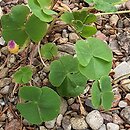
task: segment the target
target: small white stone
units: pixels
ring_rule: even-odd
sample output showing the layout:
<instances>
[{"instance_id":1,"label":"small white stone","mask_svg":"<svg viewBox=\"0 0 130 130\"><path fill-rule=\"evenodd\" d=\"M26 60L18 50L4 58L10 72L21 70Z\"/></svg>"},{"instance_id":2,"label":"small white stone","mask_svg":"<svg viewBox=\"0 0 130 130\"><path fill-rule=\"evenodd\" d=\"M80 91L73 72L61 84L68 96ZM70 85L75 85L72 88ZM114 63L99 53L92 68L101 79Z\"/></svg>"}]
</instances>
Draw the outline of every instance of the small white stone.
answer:
<instances>
[{"instance_id":1,"label":"small white stone","mask_svg":"<svg viewBox=\"0 0 130 130\"><path fill-rule=\"evenodd\" d=\"M2 36L0 39L0 45L3 45L1 46L5 45L5 41Z\"/></svg>"},{"instance_id":2,"label":"small white stone","mask_svg":"<svg viewBox=\"0 0 130 130\"><path fill-rule=\"evenodd\" d=\"M67 99L69 100L67 101L69 105L72 105L74 103L75 99L73 98L69 98L71 99Z\"/></svg>"},{"instance_id":3,"label":"small white stone","mask_svg":"<svg viewBox=\"0 0 130 130\"><path fill-rule=\"evenodd\" d=\"M8 93L10 86L6 86L0 90L0 93L3 94L8 94Z\"/></svg>"},{"instance_id":4,"label":"small white stone","mask_svg":"<svg viewBox=\"0 0 130 130\"><path fill-rule=\"evenodd\" d=\"M99 130L106 130L106 125L104 123L100 128Z\"/></svg>"},{"instance_id":5,"label":"small white stone","mask_svg":"<svg viewBox=\"0 0 130 130\"><path fill-rule=\"evenodd\" d=\"M119 125L112 123L107 123L107 130L119 130Z\"/></svg>"},{"instance_id":6,"label":"small white stone","mask_svg":"<svg viewBox=\"0 0 130 130\"><path fill-rule=\"evenodd\" d=\"M79 130L83 130L87 128L88 128L88 126L84 118L80 117L74 117L72 118L71 119L71 124L73 129Z\"/></svg>"},{"instance_id":7,"label":"small white stone","mask_svg":"<svg viewBox=\"0 0 130 130\"><path fill-rule=\"evenodd\" d=\"M54 120L48 121L45 122L45 126L49 129L53 128L55 124L56 120L57 119L52 119Z\"/></svg>"},{"instance_id":8,"label":"small white stone","mask_svg":"<svg viewBox=\"0 0 130 130\"><path fill-rule=\"evenodd\" d=\"M118 15L115 15L115 14L111 16L110 19L110 25L112 25L116 26L117 23L119 19Z\"/></svg>"},{"instance_id":9,"label":"small white stone","mask_svg":"<svg viewBox=\"0 0 130 130\"><path fill-rule=\"evenodd\" d=\"M44 126L40 126L40 130L47 130Z\"/></svg>"},{"instance_id":10,"label":"small white stone","mask_svg":"<svg viewBox=\"0 0 130 130\"><path fill-rule=\"evenodd\" d=\"M61 99L61 103L62 101L60 109L60 114L64 115L67 110L68 105L66 100L62 98Z\"/></svg>"},{"instance_id":11,"label":"small white stone","mask_svg":"<svg viewBox=\"0 0 130 130\"><path fill-rule=\"evenodd\" d=\"M114 70L115 73L114 78L117 79L121 77L130 73L130 65L126 62L125 61L123 62L117 66Z\"/></svg>"},{"instance_id":12,"label":"small white stone","mask_svg":"<svg viewBox=\"0 0 130 130\"><path fill-rule=\"evenodd\" d=\"M56 123L58 126L61 126L62 118L63 120L63 115L61 114L59 114L57 118Z\"/></svg>"},{"instance_id":13,"label":"small white stone","mask_svg":"<svg viewBox=\"0 0 130 130\"><path fill-rule=\"evenodd\" d=\"M126 107L127 106L127 102L124 101L120 101L119 103L119 107L122 108Z\"/></svg>"},{"instance_id":14,"label":"small white stone","mask_svg":"<svg viewBox=\"0 0 130 130\"><path fill-rule=\"evenodd\" d=\"M96 130L100 128L103 124L103 118L100 113L99 111L95 110L94 110L88 114L86 118L86 120L90 127L94 130Z\"/></svg>"}]
</instances>

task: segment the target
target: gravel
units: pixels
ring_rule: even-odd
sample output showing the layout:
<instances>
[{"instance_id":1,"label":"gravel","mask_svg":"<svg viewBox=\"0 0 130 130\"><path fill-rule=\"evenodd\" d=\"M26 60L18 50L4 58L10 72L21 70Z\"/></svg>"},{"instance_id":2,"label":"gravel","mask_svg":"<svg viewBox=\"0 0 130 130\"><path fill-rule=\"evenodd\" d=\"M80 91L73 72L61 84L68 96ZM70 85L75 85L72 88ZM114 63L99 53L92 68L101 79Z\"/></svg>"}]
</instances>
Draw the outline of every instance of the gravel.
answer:
<instances>
[{"instance_id":1,"label":"gravel","mask_svg":"<svg viewBox=\"0 0 130 130\"><path fill-rule=\"evenodd\" d=\"M103 125L103 118L100 113L99 111L95 110L94 110L88 114L86 118L86 121L93 130L97 130L98 129Z\"/></svg>"},{"instance_id":2,"label":"gravel","mask_svg":"<svg viewBox=\"0 0 130 130\"><path fill-rule=\"evenodd\" d=\"M119 130L119 125L112 123L108 123L107 126L107 130Z\"/></svg>"},{"instance_id":3,"label":"gravel","mask_svg":"<svg viewBox=\"0 0 130 130\"><path fill-rule=\"evenodd\" d=\"M130 124L130 106L128 106L122 110L120 114L123 119L128 123Z\"/></svg>"},{"instance_id":4,"label":"gravel","mask_svg":"<svg viewBox=\"0 0 130 130\"><path fill-rule=\"evenodd\" d=\"M78 130L86 130L84 129L88 128L88 126L84 118L82 117L73 117L73 119L72 117L70 121L71 121L72 128Z\"/></svg>"}]
</instances>

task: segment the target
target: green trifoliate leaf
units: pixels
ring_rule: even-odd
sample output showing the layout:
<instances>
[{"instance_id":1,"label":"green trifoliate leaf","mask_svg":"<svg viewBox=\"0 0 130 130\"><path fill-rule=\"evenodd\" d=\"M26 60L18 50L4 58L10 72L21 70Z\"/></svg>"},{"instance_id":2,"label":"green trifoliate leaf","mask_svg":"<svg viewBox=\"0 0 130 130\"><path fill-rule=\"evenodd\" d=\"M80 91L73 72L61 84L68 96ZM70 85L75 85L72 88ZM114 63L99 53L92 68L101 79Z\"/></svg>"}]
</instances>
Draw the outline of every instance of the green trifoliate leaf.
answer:
<instances>
[{"instance_id":1,"label":"green trifoliate leaf","mask_svg":"<svg viewBox=\"0 0 130 130\"><path fill-rule=\"evenodd\" d=\"M83 28L80 34L82 37L86 38L91 36L95 34L97 31L96 27L85 25L87 26L83 26Z\"/></svg>"},{"instance_id":2,"label":"green trifoliate leaf","mask_svg":"<svg viewBox=\"0 0 130 130\"><path fill-rule=\"evenodd\" d=\"M34 15L32 15L29 19L26 25L26 31L30 38L31 39L35 42L39 42L41 39L42 41L42 39L45 35L47 31L47 23L44 22L40 20Z\"/></svg>"},{"instance_id":3,"label":"green trifoliate leaf","mask_svg":"<svg viewBox=\"0 0 130 130\"><path fill-rule=\"evenodd\" d=\"M78 20L76 20L72 22L72 24L76 30L77 32L81 32L83 30L83 26L84 26L82 22Z\"/></svg>"},{"instance_id":4,"label":"green trifoliate leaf","mask_svg":"<svg viewBox=\"0 0 130 130\"><path fill-rule=\"evenodd\" d=\"M39 96L43 93L42 92L39 88L28 86L20 88L19 95L20 97L26 101L36 101L41 97Z\"/></svg>"},{"instance_id":5,"label":"green trifoliate leaf","mask_svg":"<svg viewBox=\"0 0 130 130\"><path fill-rule=\"evenodd\" d=\"M20 89L20 96L27 102L23 103L19 103L17 106L17 108L20 112L23 117L28 121L33 124L40 124L45 121L48 121L53 119L58 115L60 108L60 98L57 94L56 92L51 89L47 87L40 88L29 86L25 86ZM29 95L26 94L28 93Z\"/></svg>"},{"instance_id":6,"label":"green trifoliate leaf","mask_svg":"<svg viewBox=\"0 0 130 130\"><path fill-rule=\"evenodd\" d=\"M67 23L67 24L71 24L72 20L74 20L74 18L73 14L69 12L65 12L65 13L61 15L62 22L63 21Z\"/></svg>"},{"instance_id":7,"label":"green trifoliate leaf","mask_svg":"<svg viewBox=\"0 0 130 130\"><path fill-rule=\"evenodd\" d=\"M28 102L26 103L21 103L17 104L17 108L20 112L23 117L29 122L33 124L38 124L42 123L42 120L40 116L39 110L36 103L34 102Z\"/></svg>"},{"instance_id":8,"label":"green trifoliate leaf","mask_svg":"<svg viewBox=\"0 0 130 130\"><path fill-rule=\"evenodd\" d=\"M98 108L102 105L105 110L109 110L111 108L112 102L114 98L114 95L112 91L112 87L110 83L110 78L107 76L103 76L99 81L95 81L93 84L92 89L92 94L91 92L92 96L92 102L95 108Z\"/></svg>"},{"instance_id":9,"label":"green trifoliate leaf","mask_svg":"<svg viewBox=\"0 0 130 130\"><path fill-rule=\"evenodd\" d=\"M105 12L113 12L117 11L116 7L114 6L110 3L106 2L102 0L101 1L97 1L94 7L98 10L101 10Z\"/></svg>"},{"instance_id":10,"label":"green trifoliate leaf","mask_svg":"<svg viewBox=\"0 0 130 130\"><path fill-rule=\"evenodd\" d=\"M28 38L28 35L26 34L24 25L26 21L26 19L30 12L28 7L26 6L20 5L16 5L18 6L13 7L11 13L7 14L8 15L3 15L1 19L2 29L3 29L2 31L2 35L5 41L8 42L11 40L14 40L17 44L21 46L24 45L24 44Z\"/></svg>"},{"instance_id":11,"label":"green trifoliate leaf","mask_svg":"<svg viewBox=\"0 0 130 130\"><path fill-rule=\"evenodd\" d=\"M102 41L96 38L88 38L88 40L87 41L81 40L77 41L76 46L75 44L76 55L77 53L77 58L80 64L79 67L80 72L84 75L90 79L98 79L102 76L107 75L111 69L112 63L112 53L108 46Z\"/></svg>"},{"instance_id":12,"label":"green trifoliate leaf","mask_svg":"<svg viewBox=\"0 0 130 130\"><path fill-rule=\"evenodd\" d=\"M44 7L43 11L45 14L50 15L56 15L57 13L55 11L45 8Z\"/></svg>"},{"instance_id":13,"label":"green trifoliate leaf","mask_svg":"<svg viewBox=\"0 0 130 130\"><path fill-rule=\"evenodd\" d=\"M57 88L58 93L62 96L65 97L74 97L80 95L82 92L83 94L84 88L85 90L87 80L86 77L81 74L81 73L78 72L73 74L68 74L64 81L63 82L60 86L60 87Z\"/></svg>"},{"instance_id":14,"label":"green trifoliate leaf","mask_svg":"<svg viewBox=\"0 0 130 130\"><path fill-rule=\"evenodd\" d=\"M14 73L13 77L16 83L21 83L19 84L26 83L27 83L31 80L32 76L33 72L32 74L32 69L31 68L27 66L28 67L21 67L18 71Z\"/></svg>"},{"instance_id":15,"label":"green trifoliate leaf","mask_svg":"<svg viewBox=\"0 0 130 130\"><path fill-rule=\"evenodd\" d=\"M40 5L37 0L28 0L28 2L29 6L36 17L37 17L42 21L46 22L50 22L54 19L53 18L51 15L47 15L47 14L43 12L42 7L41 9Z\"/></svg>"},{"instance_id":16,"label":"green trifoliate leaf","mask_svg":"<svg viewBox=\"0 0 130 130\"><path fill-rule=\"evenodd\" d=\"M74 20L78 20L82 22L83 24L85 20L88 15L88 12L83 10L81 11L77 11L72 13L74 17Z\"/></svg>"},{"instance_id":17,"label":"green trifoliate leaf","mask_svg":"<svg viewBox=\"0 0 130 130\"><path fill-rule=\"evenodd\" d=\"M111 80L110 82L110 77L106 76L102 76L104 77L101 77L100 81L101 91L103 92L112 91Z\"/></svg>"},{"instance_id":18,"label":"green trifoliate leaf","mask_svg":"<svg viewBox=\"0 0 130 130\"><path fill-rule=\"evenodd\" d=\"M114 98L114 96L113 92L104 92L102 95L102 105L105 110L109 110L111 108L112 102Z\"/></svg>"},{"instance_id":19,"label":"green trifoliate leaf","mask_svg":"<svg viewBox=\"0 0 130 130\"><path fill-rule=\"evenodd\" d=\"M20 5L18 5L12 8L10 16L12 20L17 24L15 25L23 26L25 24L28 14L29 16L30 11L28 7L26 6Z\"/></svg>"},{"instance_id":20,"label":"green trifoliate leaf","mask_svg":"<svg viewBox=\"0 0 130 130\"><path fill-rule=\"evenodd\" d=\"M103 76L106 75L108 75L110 71L112 66L112 62L108 62L98 58L92 57L88 65L85 67L81 65L79 65L79 69L82 74L88 78L94 80L98 79Z\"/></svg>"},{"instance_id":21,"label":"green trifoliate leaf","mask_svg":"<svg viewBox=\"0 0 130 130\"><path fill-rule=\"evenodd\" d=\"M114 7L114 4L121 2L121 0L99 0L101 1L97 0L83 0L86 2L90 4L90 3L94 3L94 8L97 8L95 9L107 12L112 12L117 11L116 7Z\"/></svg>"},{"instance_id":22,"label":"green trifoliate leaf","mask_svg":"<svg viewBox=\"0 0 130 130\"><path fill-rule=\"evenodd\" d=\"M93 14L88 14L88 15L85 20L84 22L85 24L89 24L93 23L97 21L97 17Z\"/></svg>"},{"instance_id":23,"label":"green trifoliate leaf","mask_svg":"<svg viewBox=\"0 0 130 130\"><path fill-rule=\"evenodd\" d=\"M47 8L49 9L50 8L52 4L52 0L37 0L37 1L42 9Z\"/></svg>"},{"instance_id":24,"label":"green trifoliate leaf","mask_svg":"<svg viewBox=\"0 0 130 130\"><path fill-rule=\"evenodd\" d=\"M78 63L77 59L72 57L73 56L64 56L62 57L58 60L55 61L51 63L50 70L49 78L51 83L52 83L53 86L59 87L63 82L67 76L67 75L71 73L75 73L78 72Z\"/></svg>"},{"instance_id":25,"label":"green trifoliate leaf","mask_svg":"<svg viewBox=\"0 0 130 130\"><path fill-rule=\"evenodd\" d=\"M57 55L58 49L56 45L52 43L48 43L44 45L41 47L41 55L47 59L49 60L53 58L53 57Z\"/></svg>"},{"instance_id":26,"label":"green trifoliate leaf","mask_svg":"<svg viewBox=\"0 0 130 130\"><path fill-rule=\"evenodd\" d=\"M98 81L95 81L93 84L91 93L92 97L92 103L95 108L99 108L101 104L101 93L99 83Z\"/></svg>"}]
</instances>

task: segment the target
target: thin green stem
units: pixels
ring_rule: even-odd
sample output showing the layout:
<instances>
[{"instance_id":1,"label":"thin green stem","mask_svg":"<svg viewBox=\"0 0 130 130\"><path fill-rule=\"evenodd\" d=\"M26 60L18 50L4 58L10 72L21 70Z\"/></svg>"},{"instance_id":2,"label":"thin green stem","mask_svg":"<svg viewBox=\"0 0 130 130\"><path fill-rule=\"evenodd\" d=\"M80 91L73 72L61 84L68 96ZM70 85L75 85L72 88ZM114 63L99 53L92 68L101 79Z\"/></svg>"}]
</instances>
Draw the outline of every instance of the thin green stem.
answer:
<instances>
[{"instance_id":1,"label":"thin green stem","mask_svg":"<svg viewBox=\"0 0 130 130\"><path fill-rule=\"evenodd\" d=\"M130 13L130 10L126 10L124 11L120 11L114 12L102 13L98 13L94 15L98 16L104 15L117 14Z\"/></svg>"}]
</instances>

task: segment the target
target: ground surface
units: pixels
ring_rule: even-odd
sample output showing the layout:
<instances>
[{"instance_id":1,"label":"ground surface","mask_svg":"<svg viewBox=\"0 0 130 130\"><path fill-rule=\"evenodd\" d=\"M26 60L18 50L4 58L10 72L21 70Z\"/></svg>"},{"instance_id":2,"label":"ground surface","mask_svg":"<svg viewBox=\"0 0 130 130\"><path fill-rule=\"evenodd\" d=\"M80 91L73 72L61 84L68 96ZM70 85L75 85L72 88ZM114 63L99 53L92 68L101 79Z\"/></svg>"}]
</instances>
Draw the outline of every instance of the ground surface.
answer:
<instances>
[{"instance_id":1,"label":"ground surface","mask_svg":"<svg viewBox=\"0 0 130 130\"><path fill-rule=\"evenodd\" d=\"M16 109L16 105L18 101L18 90L20 86L14 83L12 79L12 74L21 66L25 66L29 64L36 68L33 77L31 84L38 86L48 85L48 68L44 67L43 66L39 58L37 49L37 45L31 44L22 52L16 55L10 54L5 43L4 46L0 40L0 105L0 130L63 130L69 130L73 129L78 130L89 130L93 129L104 130L130 130L130 67L130 14L120 14L107 15L98 17L98 20L95 24L99 30L95 36L107 42L112 50L114 55L113 62L113 67L110 74L112 82L114 94L114 100L113 105L111 110L107 112L100 110L94 110L90 100L90 89L92 84L90 81L87 85L84 94L80 95L81 101L83 105L86 112L82 116L80 110L81 106L78 98L62 99L62 104L61 111L58 117L52 121L43 123L39 126L33 126L29 124L26 120L21 118L20 115ZM73 31L70 27L61 22L57 21L52 31L46 40L50 42L53 41L58 45L59 51L58 58L62 55L70 54L72 55L75 53L73 48L76 40L79 38ZM17 4L25 3L26 4L28 0L5 0L0 2L0 6L1 6L4 13L9 12L11 7ZM70 9L75 10L81 9L83 6L87 6L83 1L77 0L63 0L63 4L64 3L69 6ZM126 10L130 9L130 1L122 5L118 6L119 10ZM45 64L50 64L47 60ZM45 43L43 39L42 44Z\"/></svg>"}]
</instances>

